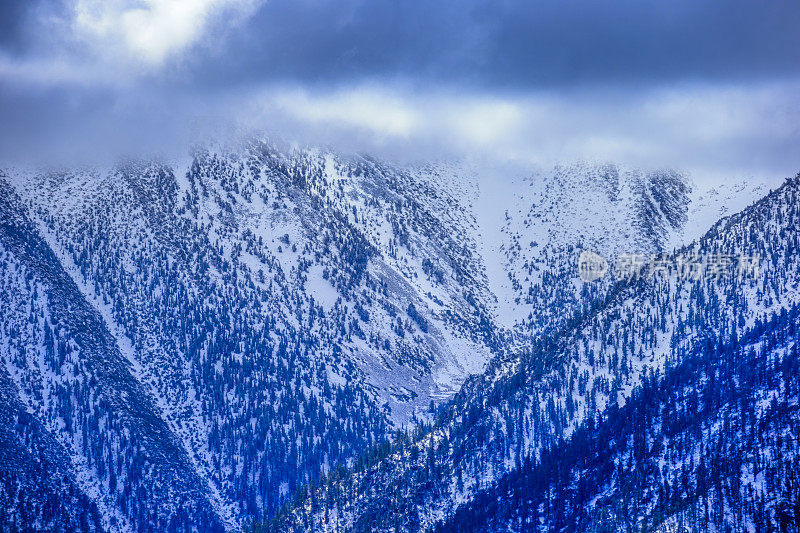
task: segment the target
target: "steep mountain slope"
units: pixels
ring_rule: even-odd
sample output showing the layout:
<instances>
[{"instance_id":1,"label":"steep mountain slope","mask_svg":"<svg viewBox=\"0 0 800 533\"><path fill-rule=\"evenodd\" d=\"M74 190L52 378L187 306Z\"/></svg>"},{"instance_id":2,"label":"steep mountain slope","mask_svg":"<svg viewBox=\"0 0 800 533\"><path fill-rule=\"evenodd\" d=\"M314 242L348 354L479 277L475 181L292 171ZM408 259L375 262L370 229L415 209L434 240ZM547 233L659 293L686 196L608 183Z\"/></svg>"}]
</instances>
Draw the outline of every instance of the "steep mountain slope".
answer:
<instances>
[{"instance_id":1,"label":"steep mountain slope","mask_svg":"<svg viewBox=\"0 0 800 533\"><path fill-rule=\"evenodd\" d=\"M187 454L162 420L155 400L135 379L130 369L134 362L126 360L96 310L90 306L19 207L16 196L6 182L0 180L0 300L3 310L0 326L3 358L0 379L2 390L3 487L0 494L8 522L27 530L36 526L80 524L83 529L166 529L202 523L210 530L222 530L222 522L206 498L207 490L188 461ZM28 453L11 455L22 448ZM40 505L41 512L30 510Z\"/></svg>"},{"instance_id":2,"label":"steep mountain slope","mask_svg":"<svg viewBox=\"0 0 800 533\"><path fill-rule=\"evenodd\" d=\"M800 306L783 311L724 345L707 340L690 353L678 356L679 365L667 369L665 377L647 379L622 409L612 408L602 417L587 420L567 442L544 451L539 462L529 461L505 475L494 488L482 491L434 529L438 531L620 531L624 530L691 531L794 531L800 528L800 455L796 446L800 433Z\"/></svg>"},{"instance_id":3,"label":"steep mountain slope","mask_svg":"<svg viewBox=\"0 0 800 533\"><path fill-rule=\"evenodd\" d=\"M101 520L96 504L75 483L69 458L63 448L43 426L26 409L19 400L16 389L4 366L0 372L0 481L0 523L12 531L29 529L42 530L103 531Z\"/></svg>"},{"instance_id":4,"label":"steep mountain slope","mask_svg":"<svg viewBox=\"0 0 800 533\"><path fill-rule=\"evenodd\" d=\"M560 331L536 339L527 349L495 359L484 374L469 380L431 428L418 430L412 437L375 451L351 472L338 472L319 487L303 494L297 504L274 523L281 530L357 530L428 529L511 470L570 435L584 421L605 412L608 406L625 402L634 387L652 372L662 372L665 366L709 336L726 342L762 315L799 303L800 265L796 260L800 206L800 176L742 212L719 222L698 242L643 269L643 277L613 285L609 295L572 320ZM758 272L749 271L749 258L757 258ZM666 273L664 265L681 267ZM695 276L699 258L702 272Z\"/></svg>"},{"instance_id":5,"label":"steep mountain slope","mask_svg":"<svg viewBox=\"0 0 800 533\"><path fill-rule=\"evenodd\" d=\"M37 175L17 172L13 179L39 221L38 228L112 331L127 357L135 361L134 376L158 401L160 413L189 454L192 465L208 488L214 508L231 525L246 516L269 512L285 494L386 436L390 425L424 415L431 400L449 397L469 372L478 372L496 344L494 329L483 308L484 282L462 224L468 224L455 200L430 187L433 169L409 175L367 160L341 161L317 152L281 153L256 142L237 152L199 151L181 172L163 165L131 163L107 170Z\"/></svg>"},{"instance_id":6,"label":"steep mountain slope","mask_svg":"<svg viewBox=\"0 0 800 533\"><path fill-rule=\"evenodd\" d=\"M502 230L504 237L500 252L504 258L507 290L501 304L514 318L513 325L518 331L536 334L560 328L576 312L607 292L613 282L613 275L593 283L585 283L578 278L575 266L579 254L584 250L599 254L612 265L622 254L655 254L664 250L667 243L686 223L691 189L686 177L674 171L642 171L622 168L613 164L591 165L583 163L555 168L552 172L530 176L518 187L516 208L506 212Z\"/></svg>"},{"instance_id":7,"label":"steep mountain slope","mask_svg":"<svg viewBox=\"0 0 800 533\"><path fill-rule=\"evenodd\" d=\"M619 290L612 277L590 284L579 281L574 265L578 250L589 248L613 258L620 253L656 253L678 239L691 208L687 179L678 173L624 170L612 165L574 165L530 178L506 218L504 203L487 201L488 184L479 172L451 163L405 168L362 157L345 157L320 150L280 148L268 142L249 140L236 145L199 147L181 162L129 161L110 167L52 171L16 169L7 176L20 198L8 192L8 212L28 207L27 235L54 257L51 267L70 287L68 311L86 307L96 330L105 332L104 349L87 354L87 365L105 351L119 354L137 401L146 402L163 438L178 450L181 467L158 483L181 488L186 479L202 493L197 509L179 517L176 528L200 523L233 529L255 517L270 515L298 488L351 464L371 445L384 441L397 427L432 420L432 408L453 398L466 379L494 361L486 378L471 378L455 405L478 399L539 354L558 356L557 350L542 340L568 330ZM10 414L20 401L57 447L41 445L47 454L70 456L63 469L77 481L53 488L51 493L85 494L105 528L119 530L172 520L169 505L150 523L140 516L162 496L140 492L139 510L120 506L117 485L90 469L97 461L93 454L72 448L74 426L60 425L45 396L4 397ZM16 371L17 351L28 345L47 351L44 332L15 338L21 314L4 317L2 353L12 380L25 379L28 388L50 390L52 381L77 379L81 372L60 366L50 372ZM611 382L627 393L643 369L642 359L630 358L624 375L618 362L609 371L594 362L581 382L602 391L592 413L603 409ZM2 268L11 289L3 297L25 301L14 254ZM567 432L590 407L579 402L574 423L557 422L555 432ZM466 479L493 479L509 466L501 465ZM107 439L93 423L79 438ZM101 408L86 404L87 421L104 416ZM474 492L471 486L449 493L460 501ZM542 445L526 442L518 456ZM666 352L661 332L657 360ZM558 371L559 363L553 359L546 370ZM63 343L79 333L66 331Z\"/></svg>"}]
</instances>

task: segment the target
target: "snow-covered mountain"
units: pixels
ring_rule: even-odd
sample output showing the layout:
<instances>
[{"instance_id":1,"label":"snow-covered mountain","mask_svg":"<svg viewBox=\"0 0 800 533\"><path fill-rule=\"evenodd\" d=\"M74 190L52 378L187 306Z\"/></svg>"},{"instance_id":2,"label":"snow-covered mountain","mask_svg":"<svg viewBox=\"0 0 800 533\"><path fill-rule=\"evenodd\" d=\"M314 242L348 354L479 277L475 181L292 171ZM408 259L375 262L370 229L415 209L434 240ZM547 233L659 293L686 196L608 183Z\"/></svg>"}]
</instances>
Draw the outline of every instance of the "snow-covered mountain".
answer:
<instances>
[{"instance_id":1,"label":"snow-covered mountain","mask_svg":"<svg viewBox=\"0 0 800 533\"><path fill-rule=\"evenodd\" d=\"M692 352L680 354L679 362L665 371L664 376L647 380L621 409L613 408L598 420L590 419L567 440L544 453L536 460L528 460L477 495L436 527L435 531L614 531L642 529L664 531L793 531L800 527L800 499L797 486L800 470L796 444L800 430L800 307L794 305L724 344L710 338Z\"/></svg>"},{"instance_id":2,"label":"snow-covered mountain","mask_svg":"<svg viewBox=\"0 0 800 533\"><path fill-rule=\"evenodd\" d=\"M209 530L222 529L220 519L210 503L207 489L161 412L161 399L152 395L136 374L136 369L119 347L97 309L88 302L18 205L18 198L6 183L0 183L0 252L2 256L2 336L3 364L0 374L3 389L2 472L1 498L3 511L2 522L12 530L130 530L138 528L164 529L203 523Z\"/></svg>"},{"instance_id":3,"label":"snow-covered mountain","mask_svg":"<svg viewBox=\"0 0 800 533\"><path fill-rule=\"evenodd\" d=\"M304 531L365 530L431 530L447 524L468 527L484 499L510 497L497 482L525 475L520 470L548 458L550 467L568 469L558 475L572 475L570 489L587 482L582 497L618 483L613 477L587 481L582 465L573 466L574 454L557 461L552 458L584 427L598 419L617 425L618 407L642 398L641 385L651 386L686 362L687 354L698 354L708 362L708 341L740 351L739 340L747 329L762 333L764 323L779 315L783 329L797 314L785 313L800 304L800 277L798 219L800 215L800 175L740 213L721 220L700 239L644 269L642 277L618 282L553 334L544 333L515 351L494 358L483 375L469 379L454 400L443 408L435 422L374 451L349 471L336 473L303 493L303 499L276 519L274 526L280 530ZM527 515L538 519L524 526L510 519L506 524L511 530L560 530L570 510L552 511L546 503L561 497L545 492L545 509ZM745 395L787 394L787 409L796 409L796 376L759 378L758 385L767 390L746 389ZM654 517L646 507L637 507L638 516L615 515L633 520L635 527L661 526L680 509L665 509ZM711 427L697 425L699 445L716 442L722 435L732 440L734 448L751 450L746 442L736 442L737 434ZM792 484L759 520L783 506L794 506L800 499L796 486ZM796 455L775 456L772 472L794 472ZM795 417L782 419L774 434L792 438ZM703 271L664 271L659 265L697 265L700 259ZM616 491L614 505L642 496L624 489ZM668 398L657 410L685 409ZM767 346L765 357L780 361L784 356ZM508 515L517 520L525 503L519 503ZM756 505L763 495L747 493L749 505ZM737 504L742 498L727 495L725 505ZM778 363L764 366L766 372L779 372ZM695 500L680 500L678 504L693 505ZM718 516L723 530L728 517ZM724 483L737 483L729 474ZM591 512L590 506L572 513ZM790 341L781 349L794 350ZM640 490L658 490L652 485Z\"/></svg>"},{"instance_id":4,"label":"snow-covered mountain","mask_svg":"<svg viewBox=\"0 0 800 533\"><path fill-rule=\"evenodd\" d=\"M368 497L390 485L422 502L385 516L430 527L476 493L613 403L626 399L648 371L663 370L677 346L687 347L708 328L725 340L733 328L753 327L756 313L794 303L795 264L784 258L794 238L794 181L750 210L746 220L719 225L689 251L763 252L765 275L749 285L651 281L635 287L617 283L612 275L591 283L580 280L575 263L580 250L591 250L613 263L622 254L656 254L694 237L692 229L767 192L746 183L707 191L676 171L649 171L583 163L531 174L491 176L464 163L405 167L313 149L289 149L258 140L230 146L198 148L184 161L130 161L106 168L54 169L4 168L2 182L0 372L3 459L0 493L5 522L24 526L94 530L233 529L271 514L303 485L325 478L331 491L359 491L309 514L317 525L360 525L386 502ZM440 474L429 486L408 480L419 473L417 450L430 449ZM414 439L393 432L415 426ZM763 212L762 227L750 219Z\"/></svg>"}]
</instances>

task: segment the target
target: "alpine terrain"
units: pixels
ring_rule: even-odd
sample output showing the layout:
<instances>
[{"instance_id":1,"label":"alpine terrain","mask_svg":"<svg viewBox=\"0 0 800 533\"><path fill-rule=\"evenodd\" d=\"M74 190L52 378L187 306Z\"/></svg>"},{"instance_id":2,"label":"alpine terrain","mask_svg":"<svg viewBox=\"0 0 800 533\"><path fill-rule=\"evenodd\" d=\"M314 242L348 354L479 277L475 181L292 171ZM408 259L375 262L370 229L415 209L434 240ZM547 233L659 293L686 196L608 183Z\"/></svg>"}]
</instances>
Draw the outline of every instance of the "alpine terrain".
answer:
<instances>
[{"instance_id":1,"label":"alpine terrain","mask_svg":"<svg viewBox=\"0 0 800 533\"><path fill-rule=\"evenodd\" d=\"M779 184L731 180L712 188L679 171L582 162L528 171L490 168L465 161L411 165L252 138L234 143L197 145L184 159L126 159L104 167L0 166L0 529L12 531L765 531L800 531L800 405L800 259L800 176ZM594 258L597 275L587 277L586 258Z\"/></svg>"}]
</instances>

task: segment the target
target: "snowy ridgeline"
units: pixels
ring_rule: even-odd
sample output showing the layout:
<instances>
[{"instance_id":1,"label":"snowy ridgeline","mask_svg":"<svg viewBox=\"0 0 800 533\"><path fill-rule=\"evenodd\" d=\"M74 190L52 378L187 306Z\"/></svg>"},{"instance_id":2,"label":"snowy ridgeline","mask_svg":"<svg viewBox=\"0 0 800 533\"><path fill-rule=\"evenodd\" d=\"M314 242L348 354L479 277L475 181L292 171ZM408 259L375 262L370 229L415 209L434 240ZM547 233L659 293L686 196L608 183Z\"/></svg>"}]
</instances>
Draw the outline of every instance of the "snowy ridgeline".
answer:
<instances>
[{"instance_id":1,"label":"snowy ridgeline","mask_svg":"<svg viewBox=\"0 0 800 533\"><path fill-rule=\"evenodd\" d=\"M574 262L580 250L590 249L611 260L624 253L653 254L682 241L702 215L753 199L759 188L740 187L697 193L680 173L626 170L610 165L575 165L521 181L506 191L462 164L407 168L310 150L283 152L268 144L253 141L233 150L200 150L184 164L129 163L112 168L64 172L9 169L2 179L2 321L0 329L3 438L8 452L2 466L3 522L38 527L118 530L147 529L231 529L272 514L303 485L323 479L328 504L312 513L314 524L363 526L383 504L396 507L383 518L427 528L527 461L616 402L622 403L649 372L658 371L708 333L724 338L755 323L755 316L794 304L797 266L784 258L794 245L793 196L750 207L749 219L717 225L696 248L704 252L745 252L765 258L758 280L643 281L633 287L615 283L612 275L591 284L579 280ZM418 428L387 443L393 429L410 423Z\"/></svg>"},{"instance_id":2,"label":"snowy ridgeline","mask_svg":"<svg viewBox=\"0 0 800 533\"><path fill-rule=\"evenodd\" d=\"M747 502L749 515L737 515L729 522L726 513L718 510L695 524L740 525L773 523L784 508L797 509L797 486L792 483L759 514L752 511L769 492L756 493L752 482L739 497L681 492L671 507L662 501L648 500L634 490L656 492L662 487L642 481L639 487L615 485L615 477L587 481L582 472L596 458L586 455L575 458L570 442L581 444L589 420L608 420L607 432L619 427L619 409L631 397L642 399L641 386L658 387L670 369L680 368L689 353L704 357L718 345L734 345L716 354L723 359L747 330L760 334L768 321L795 324L800 282L798 219L800 215L800 178L795 178L742 212L718 222L703 238L667 257L676 265L696 256L761 257L758 275L738 277L733 271L718 276L682 277L645 273L640 279L616 283L602 300L596 300L552 335L538 336L514 354L494 359L483 375L471 378L433 423L372 452L349 471L338 472L303 492L301 500L285 510L270 525L281 531L334 530L342 525L360 531L422 530L479 525L484 502L505 497L498 483L536 475L525 471L548 459L548 467L570 477L569 491L581 487L580 499L610 486L610 495L597 492L592 497L617 505L617 518L630 520L633 527L672 526L670 521L683 507L699 514L705 505L734 506L740 501ZM753 462L773 460L772 471L777 476L797 471L794 454L782 455L785 439L795 439L796 365L780 375L759 377L758 386L741 392L754 403L775 394L768 387L789 395L776 409L791 411L774 426L775 449L756 453ZM504 505L496 521L483 527L531 530L534 516L543 530L560 530L567 514L583 521L573 527L602 530L601 510L552 507L552 501L564 498L548 491L547 476L536 481L546 493L530 498L542 503L543 509L520 517L519 505ZM720 438L732 438L731 447L752 450L752 443L735 441L737 433L715 427L704 442L700 422L696 423L698 446L711 446ZM717 469L713 475L727 486L743 487L751 472L743 468ZM767 354L773 364L764 365L764 372L783 372L781 365L797 353L789 342L784 351ZM682 410L679 397L666 396L658 410ZM553 480L554 488L564 488L564 479ZM559 450L569 450L572 455L560 456Z\"/></svg>"}]
</instances>

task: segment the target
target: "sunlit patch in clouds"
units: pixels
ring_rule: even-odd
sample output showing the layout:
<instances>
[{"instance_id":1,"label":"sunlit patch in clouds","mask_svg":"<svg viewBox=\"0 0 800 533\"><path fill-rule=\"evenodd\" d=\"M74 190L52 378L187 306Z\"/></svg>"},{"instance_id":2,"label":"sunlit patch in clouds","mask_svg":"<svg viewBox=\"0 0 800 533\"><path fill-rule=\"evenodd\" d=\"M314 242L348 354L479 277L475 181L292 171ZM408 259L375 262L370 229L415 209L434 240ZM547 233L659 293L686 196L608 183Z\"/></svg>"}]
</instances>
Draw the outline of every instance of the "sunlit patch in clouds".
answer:
<instances>
[{"instance_id":1,"label":"sunlit patch in clouds","mask_svg":"<svg viewBox=\"0 0 800 533\"><path fill-rule=\"evenodd\" d=\"M445 134L455 143L462 143L474 147L486 146L494 148L500 142L517 134L525 112L524 103L509 99L500 99L477 95L468 96L434 92L392 90L376 86L361 86L332 92L313 93L299 88L266 88L257 101L265 106L264 110L282 113L298 124L330 130L357 130L386 143L399 141L413 143L415 139L425 138L425 142L430 142L429 137Z\"/></svg>"},{"instance_id":2,"label":"sunlit patch in clouds","mask_svg":"<svg viewBox=\"0 0 800 533\"><path fill-rule=\"evenodd\" d=\"M74 27L79 36L88 40L89 44L100 49L109 49L113 52L127 54L149 65L158 66L171 56L181 52L198 41L208 26L211 17L223 14L230 21L236 21L257 6L257 0L78 0L75 6Z\"/></svg>"},{"instance_id":3,"label":"sunlit patch in clouds","mask_svg":"<svg viewBox=\"0 0 800 533\"><path fill-rule=\"evenodd\" d=\"M352 90L335 92L331 94L313 94L301 89L266 89L260 100L267 108L285 112L291 117L312 126L358 128L383 137L400 137L407 138L418 130L423 119L419 112L411 103L398 96L377 90L360 88Z\"/></svg>"}]
</instances>

